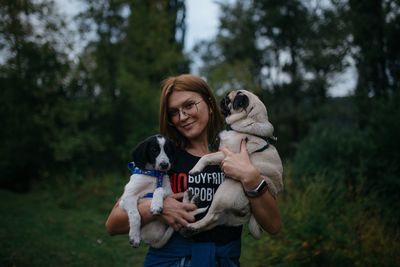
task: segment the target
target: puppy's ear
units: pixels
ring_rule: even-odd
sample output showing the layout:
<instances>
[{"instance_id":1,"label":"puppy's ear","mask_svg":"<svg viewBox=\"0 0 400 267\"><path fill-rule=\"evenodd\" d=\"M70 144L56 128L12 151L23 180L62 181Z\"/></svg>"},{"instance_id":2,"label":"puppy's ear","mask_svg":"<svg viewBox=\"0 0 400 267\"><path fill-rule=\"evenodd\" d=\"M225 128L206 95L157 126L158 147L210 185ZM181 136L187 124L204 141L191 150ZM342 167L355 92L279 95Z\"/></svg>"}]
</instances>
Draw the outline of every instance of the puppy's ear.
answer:
<instances>
[{"instance_id":1,"label":"puppy's ear","mask_svg":"<svg viewBox=\"0 0 400 267\"><path fill-rule=\"evenodd\" d=\"M226 95L220 102L220 107L221 111L225 118L226 117L230 115L230 111L228 106L230 102L230 100L227 93Z\"/></svg>"},{"instance_id":2,"label":"puppy's ear","mask_svg":"<svg viewBox=\"0 0 400 267\"><path fill-rule=\"evenodd\" d=\"M174 166L176 157L176 152L177 148L174 142L167 138L165 138L166 142L165 141L164 149L169 159L171 166Z\"/></svg>"},{"instance_id":3,"label":"puppy's ear","mask_svg":"<svg viewBox=\"0 0 400 267\"><path fill-rule=\"evenodd\" d=\"M132 153L132 159L135 164L135 166L141 169L145 169L146 164L148 161L148 155L147 150L149 143L148 139L146 139L146 140L138 144L134 149Z\"/></svg>"},{"instance_id":4,"label":"puppy's ear","mask_svg":"<svg viewBox=\"0 0 400 267\"><path fill-rule=\"evenodd\" d=\"M241 108L245 109L246 108L248 107L249 103L249 98L245 95L239 92L235 97L233 103L233 109L235 110Z\"/></svg>"}]
</instances>

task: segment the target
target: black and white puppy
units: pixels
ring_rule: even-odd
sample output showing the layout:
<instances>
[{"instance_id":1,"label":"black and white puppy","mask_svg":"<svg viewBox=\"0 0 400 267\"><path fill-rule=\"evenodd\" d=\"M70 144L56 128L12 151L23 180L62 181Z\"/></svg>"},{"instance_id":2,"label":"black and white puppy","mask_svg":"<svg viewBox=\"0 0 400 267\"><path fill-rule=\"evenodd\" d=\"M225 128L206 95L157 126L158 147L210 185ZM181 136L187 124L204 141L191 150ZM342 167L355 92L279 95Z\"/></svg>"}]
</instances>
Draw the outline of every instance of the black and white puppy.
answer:
<instances>
[{"instance_id":1,"label":"black and white puppy","mask_svg":"<svg viewBox=\"0 0 400 267\"><path fill-rule=\"evenodd\" d=\"M173 233L173 229L162 223L156 220L141 227L141 218L137 208L138 202L151 192L152 194L151 209L151 213L155 215L161 214L163 207L163 202L164 198L172 193L169 177L167 173L173 164L175 145L168 139L160 135L155 135L148 138L136 146L132 154L132 158L135 165L131 170L133 172L121 198L120 206L128 213L130 230L129 233L129 241L133 247L138 247L141 240L154 247L162 247L169 239Z\"/></svg>"}]
</instances>

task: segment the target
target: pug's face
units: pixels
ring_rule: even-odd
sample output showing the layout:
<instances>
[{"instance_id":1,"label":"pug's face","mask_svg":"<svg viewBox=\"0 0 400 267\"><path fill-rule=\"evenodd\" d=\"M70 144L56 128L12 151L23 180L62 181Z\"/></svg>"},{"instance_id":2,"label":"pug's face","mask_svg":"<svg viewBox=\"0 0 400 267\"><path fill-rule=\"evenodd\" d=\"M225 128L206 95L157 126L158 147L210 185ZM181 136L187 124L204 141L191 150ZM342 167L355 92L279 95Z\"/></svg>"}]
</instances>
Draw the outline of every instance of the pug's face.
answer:
<instances>
[{"instance_id":1,"label":"pug's face","mask_svg":"<svg viewBox=\"0 0 400 267\"><path fill-rule=\"evenodd\" d=\"M238 91L233 91L229 93L221 100L220 104L221 110L224 116L227 117L233 114L239 113L245 111L246 113L250 103L251 93L247 91L241 90L236 90Z\"/></svg>"}]
</instances>

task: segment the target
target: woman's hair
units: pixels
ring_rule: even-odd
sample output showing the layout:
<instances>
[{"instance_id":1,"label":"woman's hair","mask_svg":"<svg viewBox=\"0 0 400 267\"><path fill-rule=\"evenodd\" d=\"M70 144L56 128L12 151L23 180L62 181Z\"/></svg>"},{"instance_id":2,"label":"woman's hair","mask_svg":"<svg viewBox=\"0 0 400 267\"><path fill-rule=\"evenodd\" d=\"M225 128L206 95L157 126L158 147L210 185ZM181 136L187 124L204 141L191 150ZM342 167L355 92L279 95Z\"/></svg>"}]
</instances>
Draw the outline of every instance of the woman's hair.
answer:
<instances>
[{"instance_id":1,"label":"woman's hair","mask_svg":"<svg viewBox=\"0 0 400 267\"><path fill-rule=\"evenodd\" d=\"M162 90L160 98L160 133L166 136L175 142L179 147L184 148L188 145L188 140L169 122L168 113L168 103L170 95L175 91L187 91L199 93L203 100L207 105L211 111L207 128L208 141L212 148L216 148L216 141L218 133L222 130L223 124L223 118L217 105L216 100L209 86L204 80L197 76L189 74L181 74L183 75L169 77L162 82L161 87Z\"/></svg>"}]
</instances>

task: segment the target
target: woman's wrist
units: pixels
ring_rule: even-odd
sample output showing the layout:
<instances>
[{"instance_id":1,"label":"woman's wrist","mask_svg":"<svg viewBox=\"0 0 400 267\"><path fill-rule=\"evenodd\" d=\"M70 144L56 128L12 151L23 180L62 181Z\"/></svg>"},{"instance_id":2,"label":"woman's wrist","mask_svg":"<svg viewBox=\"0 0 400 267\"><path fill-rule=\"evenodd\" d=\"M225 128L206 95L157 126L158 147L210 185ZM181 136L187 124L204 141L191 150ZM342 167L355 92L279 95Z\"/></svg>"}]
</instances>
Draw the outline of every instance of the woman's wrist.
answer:
<instances>
[{"instance_id":1,"label":"woman's wrist","mask_svg":"<svg viewBox=\"0 0 400 267\"><path fill-rule=\"evenodd\" d=\"M249 170L246 175L241 181L243 186L246 191L252 190L258 186L263 179L260 174L258 170L252 166Z\"/></svg>"}]
</instances>

